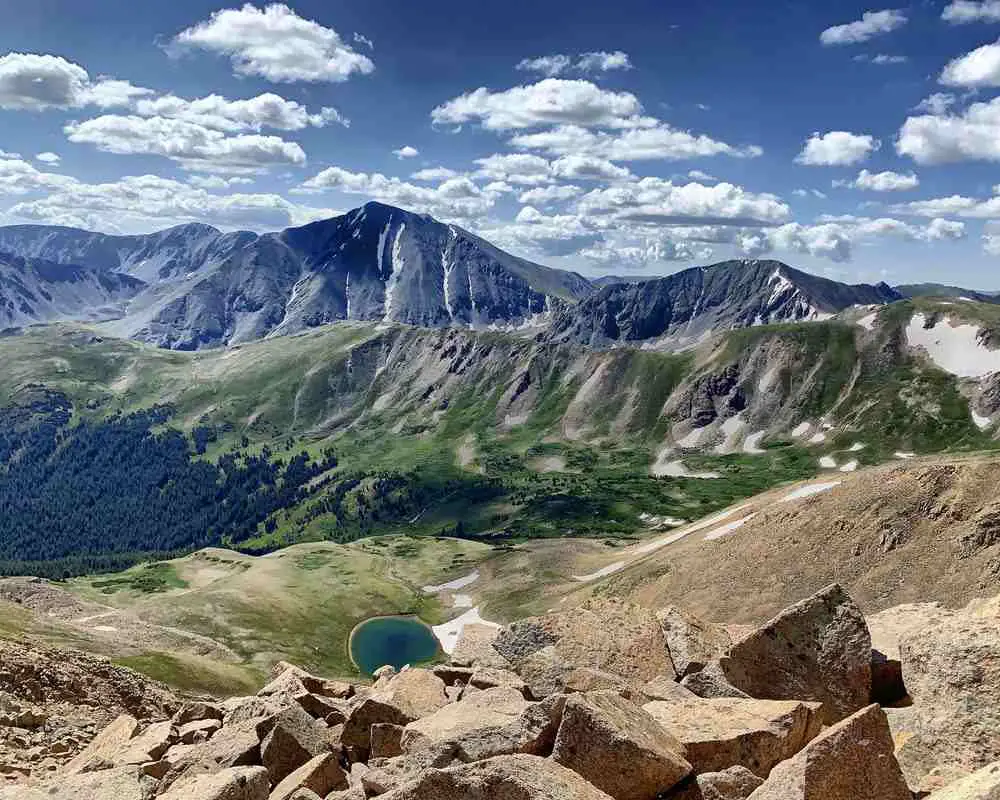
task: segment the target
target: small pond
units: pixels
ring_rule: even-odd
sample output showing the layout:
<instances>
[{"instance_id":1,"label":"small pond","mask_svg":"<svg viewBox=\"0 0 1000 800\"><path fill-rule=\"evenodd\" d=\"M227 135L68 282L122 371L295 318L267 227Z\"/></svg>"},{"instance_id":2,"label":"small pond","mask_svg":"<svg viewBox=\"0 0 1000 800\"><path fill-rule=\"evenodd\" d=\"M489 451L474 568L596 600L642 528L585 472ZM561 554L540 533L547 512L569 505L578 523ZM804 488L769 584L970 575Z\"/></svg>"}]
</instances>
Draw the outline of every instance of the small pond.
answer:
<instances>
[{"instance_id":1,"label":"small pond","mask_svg":"<svg viewBox=\"0 0 1000 800\"><path fill-rule=\"evenodd\" d=\"M433 659L439 653L439 644L431 629L416 617L373 617L354 628L350 641L350 651L353 661L363 673L370 674L381 666L388 664L398 669L408 664L415 664Z\"/></svg>"}]
</instances>

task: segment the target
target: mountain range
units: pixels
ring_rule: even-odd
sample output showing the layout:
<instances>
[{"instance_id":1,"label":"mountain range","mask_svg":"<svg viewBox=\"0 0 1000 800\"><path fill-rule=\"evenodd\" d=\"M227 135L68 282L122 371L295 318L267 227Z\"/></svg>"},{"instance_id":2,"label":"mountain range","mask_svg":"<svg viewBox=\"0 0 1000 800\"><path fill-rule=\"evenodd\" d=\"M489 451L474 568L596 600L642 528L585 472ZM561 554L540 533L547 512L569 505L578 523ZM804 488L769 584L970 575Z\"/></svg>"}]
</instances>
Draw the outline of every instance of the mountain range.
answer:
<instances>
[{"instance_id":1,"label":"mountain range","mask_svg":"<svg viewBox=\"0 0 1000 800\"><path fill-rule=\"evenodd\" d=\"M777 261L739 260L693 268L663 278L613 277L590 280L574 272L550 268L514 256L459 227L373 201L341 216L274 233L224 232L203 224L187 224L148 235L112 236L70 228L35 225L0 227L0 328L58 321L100 322L113 335L182 351L237 344L345 320L403 323L416 326L539 331L544 339L600 346L653 340L663 349L682 349L716 331L772 323L825 319L852 306L890 303L903 298L937 293L932 287L851 286L801 272ZM939 294L995 301L993 296L942 286Z\"/></svg>"}]
</instances>

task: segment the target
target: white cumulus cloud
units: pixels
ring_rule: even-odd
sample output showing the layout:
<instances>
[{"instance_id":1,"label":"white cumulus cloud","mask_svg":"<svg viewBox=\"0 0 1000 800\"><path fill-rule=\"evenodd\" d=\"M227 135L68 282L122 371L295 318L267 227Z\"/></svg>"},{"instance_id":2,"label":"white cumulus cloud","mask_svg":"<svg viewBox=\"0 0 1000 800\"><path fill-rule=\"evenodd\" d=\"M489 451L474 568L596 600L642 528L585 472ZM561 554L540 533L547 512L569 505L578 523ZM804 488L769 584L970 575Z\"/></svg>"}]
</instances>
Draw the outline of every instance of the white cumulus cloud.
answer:
<instances>
[{"instance_id":1,"label":"white cumulus cloud","mask_svg":"<svg viewBox=\"0 0 1000 800\"><path fill-rule=\"evenodd\" d=\"M890 192L911 190L919 186L919 179L915 173L904 174L891 171L884 171L876 173L871 172L866 169L862 169L854 181L840 182L835 180L834 185L847 186L863 190L879 192Z\"/></svg>"},{"instance_id":2,"label":"white cumulus cloud","mask_svg":"<svg viewBox=\"0 0 1000 800\"><path fill-rule=\"evenodd\" d=\"M335 30L299 16L287 5L274 3L260 9L247 2L241 9L225 9L214 12L210 18L180 32L172 42L175 49L200 49L228 56L237 74L259 76L273 82L343 82L355 74L370 74L374 69L374 63L369 57L353 49Z\"/></svg>"},{"instance_id":3,"label":"white cumulus cloud","mask_svg":"<svg viewBox=\"0 0 1000 800\"><path fill-rule=\"evenodd\" d=\"M391 152L400 160L413 158L419 155L419 151L412 146L406 145Z\"/></svg>"},{"instance_id":4,"label":"white cumulus cloud","mask_svg":"<svg viewBox=\"0 0 1000 800\"><path fill-rule=\"evenodd\" d=\"M863 161L875 150L879 148L881 142L869 135L861 135L843 131L832 131L824 134L814 133L807 141L803 149L795 159L798 164L814 166L849 166Z\"/></svg>"},{"instance_id":5,"label":"white cumulus cloud","mask_svg":"<svg viewBox=\"0 0 1000 800\"><path fill-rule=\"evenodd\" d=\"M629 55L622 51L594 51L581 54L575 58L565 54L553 54L532 58L522 59L515 67L518 71L534 72L549 77L555 77L566 72L572 71L587 74L617 70L628 70L633 68Z\"/></svg>"},{"instance_id":6,"label":"white cumulus cloud","mask_svg":"<svg viewBox=\"0 0 1000 800\"><path fill-rule=\"evenodd\" d=\"M52 55L12 52L0 57L0 109L39 111L51 108L80 108L90 105L106 108L129 105L135 98L151 94L151 90L136 87L126 81L104 79L92 80L86 69L61 57Z\"/></svg>"},{"instance_id":7,"label":"white cumulus cloud","mask_svg":"<svg viewBox=\"0 0 1000 800\"><path fill-rule=\"evenodd\" d=\"M332 123L348 124L336 109L327 107L313 113L296 101L286 99L274 93L265 93L252 98L240 100L231 100L215 94L192 100L188 100L172 95L141 99L135 103L134 111L141 116L179 119L209 128L230 132L259 131L265 128L294 131L310 127L322 127Z\"/></svg>"},{"instance_id":8,"label":"white cumulus cloud","mask_svg":"<svg viewBox=\"0 0 1000 800\"><path fill-rule=\"evenodd\" d=\"M963 24L977 22L1000 22L1000 0L954 0L943 9L941 16L943 20L952 24Z\"/></svg>"},{"instance_id":9,"label":"white cumulus cloud","mask_svg":"<svg viewBox=\"0 0 1000 800\"><path fill-rule=\"evenodd\" d=\"M833 26L824 30L820 35L820 41L826 46L852 44L864 42L897 29L906 23L908 18L902 10L889 9L878 11L868 11L864 12L861 19L845 24Z\"/></svg>"},{"instance_id":10,"label":"white cumulus cloud","mask_svg":"<svg viewBox=\"0 0 1000 800\"><path fill-rule=\"evenodd\" d=\"M57 164L61 161L61 157L55 153L50 151L46 151L37 154L35 157L36 160L47 164Z\"/></svg>"},{"instance_id":11,"label":"white cumulus cloud","mask_svg":"<svg viewBox=\"0 0 1000 800\"><path fill-rule=\"evenodd\" d=\"M522 193L517 201L522 204L531 204L543 206L572 199L580 194L582 190L579 186L569 184L565 185L555 185L533 188Z\"/></svg>"},{"instance_id":12,"label":"white cumulus cloud","mask_svg":"<svg viewBox=\"0 0 1000 800\"><path fill-rule=\"evenodd\" d=\"M179 163L185 168L197 171L226 172L257 172L276 165L302 165L307 159L300 145L274 136L240 134L231 136L223 132L181 119L135 116L105 115L96 118L67 124L64 130L70 142L95 145L101 151L119 154L163 156Z\"/></svg>"},{"instance_id":13,"label":"white cumulus cloud","mask_svg":"<svg viewBox=\"0 0 1000 800\"><path fill-rule=\"evenodd\" d=\"M1000 86L1000 41L982 46L949 62L945 67L939 79L942 85L974 89Z\"/></svg>"},{"instance_id":14,"label":"white cumulus cloud","mask_svg":"<svg viewBox=\"0 0 1000 800\"><path fill-rule=\"evenodd\" d=\"M901 128L896 143L897 153L911 157L920 164L938 164L977 160L995 162L1000 160L1000 97L986 102L974 103L962 113L953 115L943 114L931 114L907 118Z\"/></svg>"}]
</instances>

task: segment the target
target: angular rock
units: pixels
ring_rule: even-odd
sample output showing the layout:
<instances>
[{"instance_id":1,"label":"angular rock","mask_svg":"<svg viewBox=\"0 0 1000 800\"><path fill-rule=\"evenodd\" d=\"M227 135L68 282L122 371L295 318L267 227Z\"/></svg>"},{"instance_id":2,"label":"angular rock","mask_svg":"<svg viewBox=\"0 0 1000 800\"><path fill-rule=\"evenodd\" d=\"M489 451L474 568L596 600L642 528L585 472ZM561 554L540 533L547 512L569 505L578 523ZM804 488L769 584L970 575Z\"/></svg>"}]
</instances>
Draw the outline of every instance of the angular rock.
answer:
<instances>
[{"instance_id":1,"label":"angular rock","mask_svg":"<svg viewBox=\"0 0 1000 800\"><path fill-rule=\"evenodd\" d=\"M691 772L691 765L684 759L684 746L672 736L647 713L615 692L593 692L573 695L566 700L552 755L554 761L572 770L617 800L646 800L662 795Z\"/></svg>"},{"instance_id":2,"label":"angular rock","mask_svg":"<svg viewBox=\"0 0 1000 800\"><path fill-rule=\"evenodd\" d=\"M607 672L587 667L579 667L565 675L563 691L567 693L602 691L614 691L623 696L638 702L644 702L649 699L630 682L625 679Z\"/></svg>"},{"instance_id":3,"label":"angular rock","mask_svg":"<svg viewBox=\"0 0 1000 800\"><path fill-rule=\"evenodd\" d=\"M39 786L38 798L46 800L152 800L157 788L156 780L143 774L138 766L131 765L63 776L52 783ZM15 788L12 794L6 794L0 789L0 798L7 800L35 800L35 795L31 794L24 787L19 790Z\"/></svg>"},{"instance_id":4,"label":"angular rock","mask_svg":"<svg viewBox=\"0 0 1000 800\"><path fill-rule=\"evenodd\" d=\"M457 684L464 685L468 683L474 671L472 667L459 666L448 664L439 664L432 667L432 672L443 680L446 686L452 686Z\"/></svg>"},{"instance_id":5,"label":"angular rock","mask_svg":"<svg viewBox=\"0 0 1000 800\"><path fill-rule=\"evenodd\" d=\"M125 714L118 717L95 737L80 753L64 766L63 773L69 775L107 768L115 763L116 756L122 751L138 729L139 723L133 716Z\"/></svg>"},{"instance_id":6,"label":"angular rock","mask_svg":"<svg viewBox=\"0 0 1000 800\"><path fill-rule=\"evenodd\" d=\"M868 705L871 693L871 638L863 615L841 586L834 584L786 609L753 633L732 645L727 654L719 659L722 672L730 684L753 697L765 699L792 699L820 701L824 704L824 721L831 724Z\"/></svg>"},{"instance_id":7,"label":"angular rock","mask_svg":"<svg viewBox=\"0 0 1000 800\"><path fill-rule=\"evenodd\" d=\"M221 721L224 718L223 709L217 704L200 701L189 701L184 703L171 720L177 728L189 723L209 719L216 719Z\"/></svg>"},{"instance_id":8,"label":"angular rock","mask_svg":"<svg viewBox=\"0 0 1000 800\"><path fill-rule=\"evenodd\" d=\"M365 761L370 746L371 726L377 723L403 725L433 713L450 702L445 692L444 682L430 671L421 669L411 669L388 678L379 678L385 683L351 711L341 735L341 742L345 747L354 748Z\"/></svg>"},{"instance_id":9,"label":"angular rock","mask_svg":"<svg viewBox=\"0 0 1000 800\"><path fill-rule=\"evenodd\" d=\"M686 758L697 774L722 771L737 765L743 766L761 777L766 777L775 765L793 755L818 734L821 726L818 703L730 698L705 699L696 697L692 699L677 698L665 701L654 701L641 706L685 747Z\"/></svg>"},{"instance_id":10,"label":"angular rock","mask_svg":"<svg viewBox=\"0 0 1000 800\"><path fill-rule=\"evenodd\" d=\"M678 680L689 674L702 670L708 662L724 654L733 642L724 627L705 622L673 606L668 606L656 612L666 643L668 656L673 666L674 672Z\"/></svg>"},{"instance_id":11,"label":"angular rock","mask_svg":"<svg viewBox=\"0 0 1000 800\"><path fill-rule=\"evenodd\" d=\"M608 800L608 795L596 788L574 772L546 759L529 755L510 755L441 770L428 770L412 781L383 795L384 800Z\"/></svg>"},{"instance_id":12,"label":"angular rock","mask_svg":"<svg viewBox=\"0 0 1000 800\"><path fill-rule=\"evenodd\" d=\"M526 684L525 696L537 700L565 691L567 677L575 670L574 665L564 659L554 645L550 645L529 655L518 663L518 672Z\"/></svg>"},{"instance_id":13,"label":"angular rock","mask_svg":"<svg viewBox=\"0 0 1000 800\"><path fill-rule=\"evenodd\" d=\"M480 689L486 689L500 687L506 687L515 688L523 694L527 688L525 681L516 673L509 670L489 667L478 667L472 673L467 681L468 684Z\"/></svg>"},{"instance_id":14,"label":"angular rock","mask_svg":"<svg viewBox=\"0 0 1000 800\"><path fill-rule=\"evenodd\" d=\"M668 795L669 800L746 800L754 790L763 784L763 780L744 767L736 765L726 770L693 776L675 791Z\"/></svg>"},{"instance_id":15,"label":"angular rock","mask_svg":"<svg viewBox=\"0 0 1000 800\"><path fill-rule=\"evenodd\" d=\"M885 715L877 705L871 705L827 729L795 756L774 768L764 784L750 795L750 800L913 800L893 751L893 743Z\"/></svg>"},{"instance_id":16,"label":"angular rock","mask_svg":"<svg viewBox=\"0 0 1000 800\"><path fill-rule=\"evenodd\" d=\"M292 699L312 717L318 719L326 719L333 715L339 715L341 722L346 720L348 707L345 701L311 693L303 690L292 695Z\"/></svg>"},{"instance_id":17,"label":"angular rock","mask_svg":"<svg viewBox=\"0 0 1000 800\"><path fill-rule=\"evenodd\" d=\"M377 723L371 726L370 758L392 758L402 754L401 740L405 729L403 726L387 723Z\"/></svg>"},{"instance_id":18,"label":"angular rock","mask_svg":"<svg viewBox=\"0 0 1000 800\"><path fill-rule=\"evenodd\" d=\"M212 774L191 775L179 780L160 796L164 800L267 800L269 787L267 771L260 766L227 768Z\"/></svg>"},{"instance_id":19,"label":"angular rock","mask_svg":"<svg viewBox=\"0 0 1000 800\"><path fill-rule=\"evenodd\" d=\"M158 761L177 740L177 732L173 725L170 721L150 724L144 731L127 742L122 750L115 758L115 762L120 765L130 764L138 765L153 761Z\"/></svg>"},{"instance_id":20,"label":"angular rock","mask_svg":"<svg viewBox=\"0 0 1000 800\"><path fill-rule=\"evenodd\" d=\"M1000 800L1000 760L954 782L931 794L928 800Z\"/></svg>"},{"instance_id":21,"label":"angular rock","mask_svg":"<svg viewBox=\"0 0 1000 800\"><path fill-rule=\"evenodd\" d=\"M692 693L700 697L707 698L734 697L739 698L749 698L749 695L729 683L718 661L712 661L700 671L687 675L680 681L680 685Z\"/></svg>"},{"instance_id":22,"label":"angular rock","mask_svg":"<svg viewBox=\"0 0 1000 800\"><path fill-rule=\"evenodd\" d=\"M169 768L163 779L164 788L182 778L207 773L213 773L225 768L260 765L260 737L257 731L258 719L243 722L224 726L208 741L199 745L175 745L168 750L163 759L169 762Z\"/></svg>"},{"instance_id":23,"label":"angular rock","mask_svg":"<svg viewBox=\"0 0 1000 800\"><path fill-rule=\"evenodd\" d=\"M647 701L662 700L670 700L676 698L687 699L689 700L697 696L689 689L671 678L660 676L643 685L640 690L642 695L646 697Z\"/></svg>"},{"instance_id":24,"label":"angular rock","mask_svg":"<svg viewBox=\"0 0 1000 800\"><path fill-rule=\"evenodd\" d=\"M293 705L271 718L259 723L256 728L258 735L262 736L260 745L261 763L267 768L272 784L280 783L290 774L317 756L330 753L334 745L329 730L324 723L314 720L297 705Z\"/></svg>"},{"instance_id":25,"label":"angular rock","mask_svg":"<svg viewBox=\"0 0 1000 800\"><path fill-rule=\"evenodd\" d=\"M1000 603L998 597L988 601L975 601L963 609L945 614L900 642L902 670L913 705L908 716L905 739L899 748L898 757L908 779L915 787L933 767L973 772L1000 759Z\"/></svg>"},{"instance_id":26,"label":"angular rock","mask_svg":"<svg viewBox=\"0 0 1000 800\"><path fill-rule=\"evenodd\" d=\"M477 623L469 625L465 625L457 640L449 660L452 665L471 667L478 666L500 668L509 668L510 662L505 658L492 646L497 637L500 630L492 626Z\"/></svg>"},{"instance_id":27,"label":"angular rock","mask_svg":"<svg viewBox=\"0 0 1000 800\"><path fill-rule=\"evenodd\" d=\"M550 647L554 648L556 658L549 660L550 664L563 664L570 670L576 667L588 667L612 673L637 683L645 682L657 676L670 673L672 666L668 658L663 633L655 614L636 605L616 600L594 599L575 609L527 619L502 629L493 644L494 649L510 661L530 686L533 682L525 675L524 665L529 658Z\"/></svg>"},{"instance_id":28,"label":"angular rock","mask_svg":"<svg viewBox=\"0 0 1000 800\"><path fill-rule=\"evenodd\" d=\"M333 753L326 753L314 757L283 779L271 792L268 800L289 800L298 790L309 790L322 797L336 790L346 790L348 786L347 776Z\"/></svg>"},{"instance_id":29,"label":"angular rock","mask_svg":"<svg viewBox=\"0 0 1000 800\"><path fill-rule=\"evenodd\" d=\"M346 699L353 695L354 689L352 685L345 682L326 679L315 676L303 669L287 662L278 661L272 669L272 682L258 692L261 697L286 692L291 688L296 687L288 693L295 694L298 689L302 688L313 694L340 699Z\"/></svg>"},{"instance_id":30,"label":"angular rock","mask_svg":"<svg viewBox=\"0 0 1000 800\"><path fill-rule=\"evenodd\" d=\"M463 761L477 761L495 756L519 753L546 755L550 752L559 726L564 698L554 697L540 703L526 701L517 689L500 687L481 691L459 702L445 706L433 714L408 724L402 734L401 747L404 754L435 753L448 752Z\"/></svg>"},{"instance_id":31,"label":"angular rock","mask_svg":"<svg viewBox=\"0 0 1000 800\"><path fill-rule=\"evenodd\" d=\"M184 744L197 744L206 741L222 727L222 723L219 719L209 718L190 722L182 726L177 732L179 740Z\"/></svg>"}]
</instances>

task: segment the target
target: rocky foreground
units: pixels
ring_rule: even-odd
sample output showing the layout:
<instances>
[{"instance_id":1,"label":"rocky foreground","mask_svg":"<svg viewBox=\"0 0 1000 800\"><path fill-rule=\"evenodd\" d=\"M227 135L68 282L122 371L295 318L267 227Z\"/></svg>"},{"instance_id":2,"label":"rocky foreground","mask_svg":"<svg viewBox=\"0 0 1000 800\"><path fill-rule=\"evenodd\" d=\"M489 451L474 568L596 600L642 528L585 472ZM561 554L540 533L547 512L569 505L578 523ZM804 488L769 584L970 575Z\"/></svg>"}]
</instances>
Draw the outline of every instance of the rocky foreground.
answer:
<instances>
[{"instance_id":1,"label":"rocky foreground","mask_svg":"<svg viewBox=\"0 0 1000 800\"><path fill-rule=\"evenodd\" d=\"M276 665L272 681L254 696L215 701L175 697L154 683L97 659L12 645L0 645L0 772L10 780L0 799L215 800L453 800L655 800L983 800L1000 798L1000 597L955 612L930 603L892 609L868 619L837 584L785 610L760 628L736 629L701 621L673 607L655 612L611 599L515 623L499 631L482 626L467 627L449 663L428 669L380 670L372 686L322 679L284 661ZM115 716L94 736L94 720Z\"/></svg>"}]
</instances>

